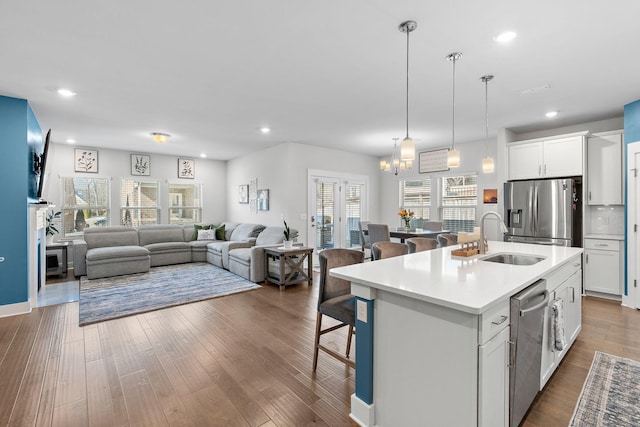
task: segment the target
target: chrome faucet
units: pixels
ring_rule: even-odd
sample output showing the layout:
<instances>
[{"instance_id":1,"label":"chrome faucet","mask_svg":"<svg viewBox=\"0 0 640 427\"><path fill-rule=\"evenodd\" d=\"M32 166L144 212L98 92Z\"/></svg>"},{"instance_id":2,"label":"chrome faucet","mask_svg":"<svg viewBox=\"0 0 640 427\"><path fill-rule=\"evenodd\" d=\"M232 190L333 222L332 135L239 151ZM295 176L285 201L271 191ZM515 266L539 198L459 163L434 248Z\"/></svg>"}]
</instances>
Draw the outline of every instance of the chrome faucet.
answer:
<instances>
[{"instance_id":1,"label":"chrome faucet","mask_svg":"<svg viewBox=\"0 0 640 427\"><path fill-rule=\"evenodd\" d=\"M509 232L500 214L494 211L490 211L483 214L480 220L480 240L478 246L479 254L486 254L487 248L486 237L484 231L484 221L487 216L492 215L496 217L500 222L501 232L505 233Z\"/></svg>"}]
</instances>

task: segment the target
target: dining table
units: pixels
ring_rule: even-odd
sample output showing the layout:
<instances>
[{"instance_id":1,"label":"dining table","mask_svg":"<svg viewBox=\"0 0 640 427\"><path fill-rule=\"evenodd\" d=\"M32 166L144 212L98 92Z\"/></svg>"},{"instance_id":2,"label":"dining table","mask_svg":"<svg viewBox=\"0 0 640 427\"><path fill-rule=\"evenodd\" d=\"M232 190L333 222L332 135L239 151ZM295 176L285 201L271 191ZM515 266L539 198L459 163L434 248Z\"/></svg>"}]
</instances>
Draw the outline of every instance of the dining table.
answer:
<instances>
[{"instance_id":1,"label":"dining table","mask_svg":"<svg viewBox=\"0 0 640 427\"><path fill-rule=\"evenodd\" d=\"M391 238L399 238L401 243L405 243L405 239L416 237L424 237L436 239L439 234L447 234L451 232L451 230L440 230L418 229L405 229L393 228L389 227L389 234ZM368 234L368 230L363 230L365 234Z\"/></svg>"}]
</instances>

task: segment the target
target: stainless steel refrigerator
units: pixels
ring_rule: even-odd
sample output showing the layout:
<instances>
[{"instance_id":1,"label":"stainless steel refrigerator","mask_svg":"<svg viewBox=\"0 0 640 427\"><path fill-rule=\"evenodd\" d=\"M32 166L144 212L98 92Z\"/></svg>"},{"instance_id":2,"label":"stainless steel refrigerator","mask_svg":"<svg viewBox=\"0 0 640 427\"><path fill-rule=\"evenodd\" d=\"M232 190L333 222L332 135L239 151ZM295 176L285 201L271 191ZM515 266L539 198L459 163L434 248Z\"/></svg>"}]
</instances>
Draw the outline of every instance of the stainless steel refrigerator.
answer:
<instances>
[{"instance_id":1,"label":"stainless steel refrigerator","mask_svg":"<svg viewBox=\"0 0 640 427\"><path fill-rule=\"evenodd\" d=\"M508 232L505 236L505 241L564 246L581 246L581 203L579 195L581 194L581 183L579 179L570 179L556 179L508 182L504 184L505 204L505 218Z\"/></svg>"}]
</instances>

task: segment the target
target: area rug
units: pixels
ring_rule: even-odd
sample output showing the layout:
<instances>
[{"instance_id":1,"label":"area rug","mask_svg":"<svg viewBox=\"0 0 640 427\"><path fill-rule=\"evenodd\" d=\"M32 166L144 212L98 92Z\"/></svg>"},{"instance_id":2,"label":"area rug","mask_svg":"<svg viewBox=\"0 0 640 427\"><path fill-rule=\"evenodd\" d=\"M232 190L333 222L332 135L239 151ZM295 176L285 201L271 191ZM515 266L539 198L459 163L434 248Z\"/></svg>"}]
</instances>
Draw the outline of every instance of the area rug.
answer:
<instances>
[{"instance_id":1,"label":"area rug","mask_svg":"<svg viewBox=\"0 0 640 427\"><path fill-rule=\"evenodd\" d=\"M630 426L640 426L640 362L600 352L596 352L589 372L569 426L609 426L613 427Z\"/></svg>"},{"instance_id":2,"label":"area rug","mask_svg":"<svg viewBox=\"0 0 640 427\"><path fill-rule=\"evenodd\" d=\"M90 280L83 276L80 281L79 306L79 325L82 326L102 321L222 296L259 288L258 285L235 274L207 263L202 262L156 267L151 268L150 272Z\"/></svg>"}]
</instances>

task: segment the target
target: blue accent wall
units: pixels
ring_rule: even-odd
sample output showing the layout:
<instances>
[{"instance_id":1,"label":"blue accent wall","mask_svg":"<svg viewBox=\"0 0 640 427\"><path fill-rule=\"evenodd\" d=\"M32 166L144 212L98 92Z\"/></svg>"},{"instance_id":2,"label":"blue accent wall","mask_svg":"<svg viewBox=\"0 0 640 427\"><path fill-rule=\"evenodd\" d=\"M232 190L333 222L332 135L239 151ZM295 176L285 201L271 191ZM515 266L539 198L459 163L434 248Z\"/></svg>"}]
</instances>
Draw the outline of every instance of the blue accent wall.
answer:
<instances>
[{"instance_id":1,"label":"blue accent wall","mask_svg":"<svg viewBox=\"0 0 640 427\"><path fill-rule=\"evenodd\" d=\"M625 144L627 144L640 141L640 100L624 105L624 140Z\"/></svg>"},{"instance_id":2,"label":"blue accent wall","mask_svg":"<svg viewBox=\"0 0 640 427\"><path fill-rule=\"evenodd\" d=\"M42 134L38 123L27 101L28 100L0 96L0 158L3 164L0 170L0 182L4 182L2 200L3 207L0 211L0 221L2 225L0 241L0 257L4 257L5 261L0 263L0 306L28 301L28 241L29 237L28 222L28 203L35 194L35 175L33 171L33 151L42 151Z\"/></svg>"}]
</instances>

